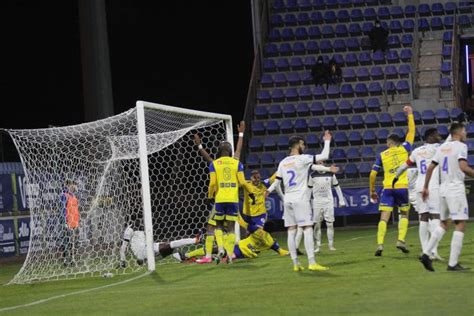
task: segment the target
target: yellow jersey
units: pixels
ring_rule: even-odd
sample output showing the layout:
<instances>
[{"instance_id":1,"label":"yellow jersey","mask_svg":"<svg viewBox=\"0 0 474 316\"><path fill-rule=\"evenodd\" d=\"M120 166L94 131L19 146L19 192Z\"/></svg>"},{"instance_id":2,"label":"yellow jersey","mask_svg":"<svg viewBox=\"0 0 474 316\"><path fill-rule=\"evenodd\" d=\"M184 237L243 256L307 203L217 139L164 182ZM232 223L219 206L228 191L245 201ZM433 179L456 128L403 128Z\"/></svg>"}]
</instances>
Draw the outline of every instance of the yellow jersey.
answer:
<instances>
[{"instance_id":1,"label":"yellow jersey","mask_svg":"<svg viewBox=\"0 0 474 316\"><path fill-rule=\"evenodd\" d=\"M243 170L243 166L237 159L230 157L222 157L211 162L209 167L210 173L210 177L209 198L215 198L215 203L238 203L239 201L238 191L239 183L239 177L244 180Z\"/></svg>"},{"instance_id":2,"label":"yellow jersey","mask_svg":"<svg viewBox=\"0 0 474 316\"><path fill-rule=\"evenodd\" d=\"M276 172L270 178L260 182L258 186L253 185L251 181L245 181L254 188L255 201L254 205L252 199L248 195L248 191L245 189L244 193L243 214L249 216L258 216L267 213L267 210L265 206L265 192L276 179Z\"/></svg>"},{"instance_id":3,"label":"yellow jersey","mask_svg":"<svg viewBox=\"0 0 474 316\"><path fill-rule=\"evenodd\" d=\"M391 147L384 151L378 156L372 170L379 171L382 167L384 171L384 175L383 186L385 188L392 189L392 182L396 175L398 169L401 165L407 161L411 147L410 143L405 142L401 145L396 147ZM409 181L408 180L407 172L404 172L399 178L394 188L408 188Z\"/></svg>"}]
</instances>

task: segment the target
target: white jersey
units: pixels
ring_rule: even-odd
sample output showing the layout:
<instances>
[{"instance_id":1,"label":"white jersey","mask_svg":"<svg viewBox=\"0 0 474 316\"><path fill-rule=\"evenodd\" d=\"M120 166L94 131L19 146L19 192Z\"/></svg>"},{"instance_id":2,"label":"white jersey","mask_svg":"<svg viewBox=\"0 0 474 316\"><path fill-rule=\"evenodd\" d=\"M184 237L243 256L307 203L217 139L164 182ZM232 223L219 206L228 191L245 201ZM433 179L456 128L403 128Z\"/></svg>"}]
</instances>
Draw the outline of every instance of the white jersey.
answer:
<instances>
[{"instance_id":1,"label":"white jersey","mask_svg":"<svg viewBox=\"0 0 474 316\"><path fill-rule=\"evenodd\" d=\"M276 176L283 181L285 195L284 196L285 202L290 201L296 201L309 200L308 175L310 168L316 158L311 155L294 155L287 157L280 162Z\"/></svg>"},{"instance_id":2,"label":"white jersey","mask_svg":"<svg viewBox=\"0 0 474 316\"><path fill-rule=\"evenodd\" d=\"M439 146L432 160L433 162L437 163L440 170L440 192L441 196L461 194L465 194L464 180L465 176L464 172L460 169L459 162L461 160L467 160L468 156L468 152L467 145L459 141L450 141L452 142L447 142Z\"/></svg>"},{"instance_id":3,"label":"white jersey","mask_svg":"<svg viewBox=\"0 0 474 316\"><path fill-rule=\"evenodd\" d=\"M436 153L437 148L441 145L438 143L433 144L425 144L413 150L409 158L409 162L412 164L416 164L418 172L415 188L416 192L422 192L425 180L426 172L432 160ZM433 172L429 187L430 190L439 189L439 172L437 167Z\"/></svg>"},{"instance_id":4,"label":"white jersey","mask_svg":"<svg viewBox=\"0 0 474 316\"><path fill-rule=\"evenodd\" d=\"M328 201L332 202L333 198L332 187L339 185L336 177L334 174L325 172L321 173L322 172L314 171L310 176L308 182L308 187L312 189L313 199L315 203L319 203L321 201L325 203Z\"/></svg>"},{"instance_id":5,"label":"white jersey","mask_svg":"<svg viewBox=\"0 0 474 316\"><path fill-rule=\"evenodd\" d=\"M408 168L407 171L408 182L409 188L408 186L409 191L414 191L415 189L416 184L417 180L418 170L417 168Z\"/></svg>"},{"instance_id":6,"label":"white jersey","mask_svg":"<svg viewBox=\"0 0 474 316\"><path fill-rule=\"evenodd\" d=\"M130 241L132 238L134 232L131 226L128 226L124 232L123 239L124 240L130 242Z\"/></svg>"}]
</instances>

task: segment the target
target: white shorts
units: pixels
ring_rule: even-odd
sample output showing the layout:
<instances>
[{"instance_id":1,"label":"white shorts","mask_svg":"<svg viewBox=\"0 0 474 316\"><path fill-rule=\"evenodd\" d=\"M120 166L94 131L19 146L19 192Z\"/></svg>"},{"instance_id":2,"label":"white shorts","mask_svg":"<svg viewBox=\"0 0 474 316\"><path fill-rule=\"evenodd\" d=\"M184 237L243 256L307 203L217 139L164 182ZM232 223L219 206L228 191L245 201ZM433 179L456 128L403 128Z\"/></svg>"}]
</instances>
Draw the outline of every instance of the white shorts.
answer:
<instances>
[{"instance_id":1,"label":"white shorts","mask_svg":"<svg viewBox=\"0 0 474 316\"><path fill-rule=\"evenodd\" d=\"M417 193L413 190L409 190L409 203L416 209L414 210L418 212L416 206L417 208Z\"/></svg>"},{"instance_id":2,"label":"white shorts","mask_svg":"<svg viewBox=\"0 0 474 316\"><path fill-rule=\"evenodd\" d=\"M440 198L440 219L443 220L449 219L454 220L469 220L469 212L467 200L465 193L459 193L457 194L447 195Z\"/></svg>"},{"instance_id":3,"label":"white shorts","mask_svg":"<svg viewBox=\"0 0 474 316\"><path fill-rule=\"evenodd\" d=\"M285 227L296 226L311 226L313 225L311 205L309 199L308 201L284 202L284 212L283 216Z\"/></svg>"},{"instance_id":4,"label":"white shorts","mask_svg":"<svg viewBox=\"0 0 474 316\"><path fill-rule=\"evenodd\" d=\"M147 257L146 252L146 248L145 235L143 231L135 231L131 239L130 244L133 253L136 258L140 260L144 260Z\"/></svg>"},{"instance_id":5,"label":"white shorts","mask_svg":"<svg viewBox=\"0 0 474 316\"><path fill-rule=\"evenodd\" d=\"M439 190L430 190L429 195L427 201L423 201L421 192L416 193L416 204L415 211L419 214L429 213L432 214L440 214L440 199Z\"/></svg>"},{"instance_id":6,"label":"white shorts","mask_svg":"<svg viewBox=\"0 0 474 316\"><path fill-rule=\"evenodd\" d=\"M327 201L327 203L321 203L319 200L317 203L313 203L313 221L316 223L320 223L324 218L324 221L329 222L333 222L335 221L334 212L334 203L331 199L331 201Z\"/></svg>"}]
</instances>

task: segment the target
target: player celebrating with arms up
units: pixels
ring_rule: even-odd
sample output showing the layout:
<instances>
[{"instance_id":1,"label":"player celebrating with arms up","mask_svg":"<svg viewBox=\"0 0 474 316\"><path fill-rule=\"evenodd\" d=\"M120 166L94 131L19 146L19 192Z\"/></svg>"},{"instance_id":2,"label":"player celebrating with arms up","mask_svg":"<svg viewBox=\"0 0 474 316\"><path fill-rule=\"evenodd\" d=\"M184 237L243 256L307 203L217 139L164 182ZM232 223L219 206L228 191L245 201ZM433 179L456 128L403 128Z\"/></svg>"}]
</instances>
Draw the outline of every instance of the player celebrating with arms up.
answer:
<instances>
[{"instance_id":1,"label":"player celebrating with arms up","mask_svg":"<svg viewBox=\"0 0 474 316\"><path fill-rule=\"evenodd\" d=\"M322 161L328 159L331 136L328 130L324 135L324 148L321 154L313 156L311 155L303 155L305 148L305 142L303 138L299 136L294 136L290 138L289 143L290 155L281 161L279 165L275 181L267 191L267 195L270 193L283 181L284 187L284 218L285 226L288 230L288 246L293 264L293 270L296 272L304 270L297 258L296 245L295 239L297 231L297 227L303 227L304 233L304 242L309 264L308 270L319 271L328 270L328 268L316 263L314 253L313 226L313 222L308 185L308 173L310 166L318 161Z\"/></svg>"},{"instance_id":2,"label":"player celebrating with arms up","mask_svg":"<svg viewBox=\"0 0 474 316\"><path fill-rule=\"evenodd\" d=\"M382 256L384 240L387 228L387 224L394 207L397 206L400 213L398 241L396 247L405 253L409 252L406 246L405 239L408 228L408 212L410 207L408 193L408 182L407 173L405 172L400 176L398 181L392 189L393 180L399 167L408 159L408 155L414 142L415 132L415 125L412 107L407 105L403 109L408 117L408 132L403 143L398 135L394 134L389 135L387 139L387 145L388 149L384 151L378 156L370 174L370 191L371 199L375 204L378 200L378 196L375 190L375 183L377 174L381 167L383 167L384 173L383 190L381 195L379 209L381 213L380 221L378 225L377 240L377 249L374 256Z\"/></svg>"}]
</instances>

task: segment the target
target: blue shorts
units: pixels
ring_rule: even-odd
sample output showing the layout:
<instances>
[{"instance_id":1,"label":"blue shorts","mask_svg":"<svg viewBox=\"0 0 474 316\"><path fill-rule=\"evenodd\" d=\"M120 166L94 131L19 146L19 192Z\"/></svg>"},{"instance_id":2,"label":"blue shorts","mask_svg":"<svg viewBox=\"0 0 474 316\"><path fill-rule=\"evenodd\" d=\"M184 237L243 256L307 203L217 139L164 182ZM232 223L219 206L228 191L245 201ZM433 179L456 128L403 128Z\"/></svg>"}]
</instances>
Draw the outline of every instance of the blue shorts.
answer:
<instances>
[{"instance_id":1,"label":"blue shorts","mask_svg":"<svg viewBox=\"0 0 474 316\"><path fill-rule=\"evenodd\" d=\"M214 220L219 221L225 220L230 221L236 221L238 217L239 204L237 203L215 203L215 211Z\"/></svg>"},{"instance_id":2,"label":"blue shorts","mask_svg":"<svg viewBox=\"0 0 474 316\"><path fill-rule=\"evenodd\" d=\"M240 259L245 258L240 249L237 244L236 246L235 244L234 250L234 254L236 259Z\"/></svg>"},{"instance_id":3,"label":"blue shorts","mask_svg":"<svg viewBox=\"0 0 474 316\"><path fill-rule=\"evenodd\" d=\"M244 220L248 225L247 230L251 233L252 233L258 229L259 227L263 228L266 222L267 217L267 213L256 216L251 216L242 214L242 217Z\"/></svg>"},{"instance_id":4,"label":"blue shorts","mask_svg":"<svg viewBox=\"0 0 474 316\"><path fill-rule=\"evenodd\" d=\"M404 188L400 189L383 189L381 194L379 207L379 211L392 212L394 207L398 207L398 211L406 212L410 209L408 189Z\"/></svg>"}]
</instances>

